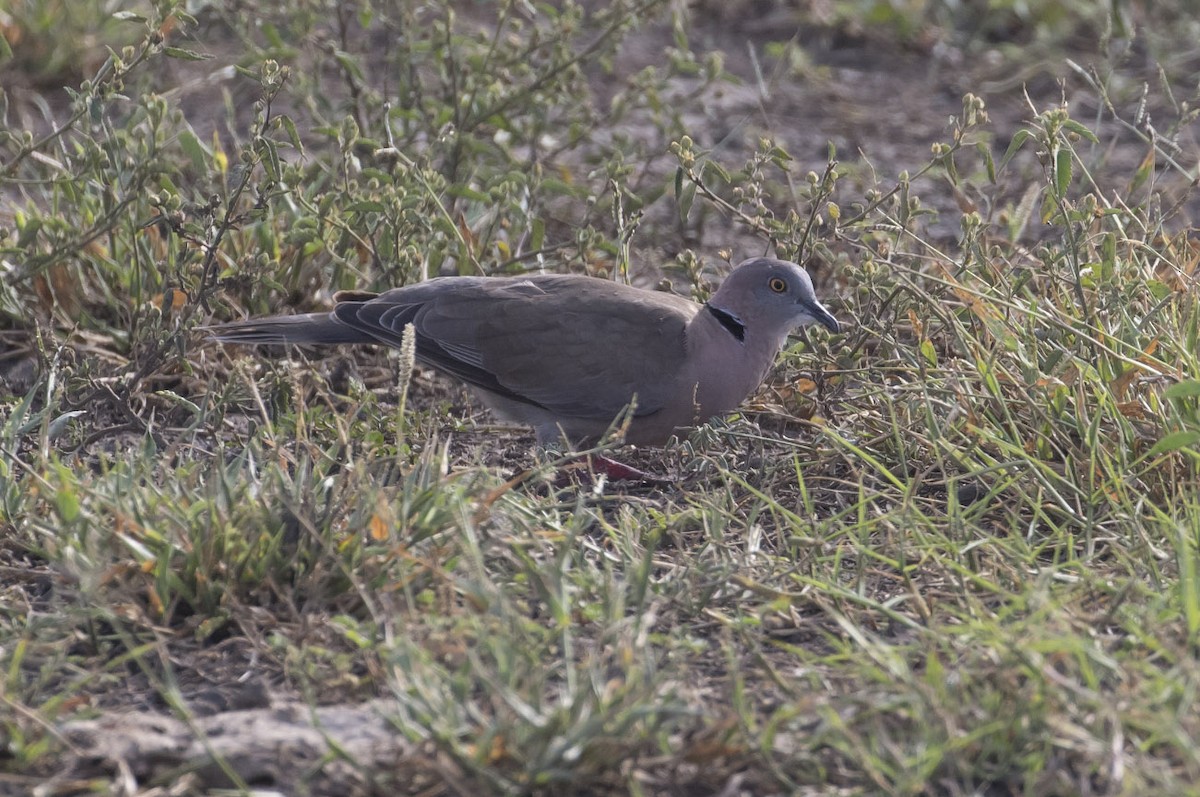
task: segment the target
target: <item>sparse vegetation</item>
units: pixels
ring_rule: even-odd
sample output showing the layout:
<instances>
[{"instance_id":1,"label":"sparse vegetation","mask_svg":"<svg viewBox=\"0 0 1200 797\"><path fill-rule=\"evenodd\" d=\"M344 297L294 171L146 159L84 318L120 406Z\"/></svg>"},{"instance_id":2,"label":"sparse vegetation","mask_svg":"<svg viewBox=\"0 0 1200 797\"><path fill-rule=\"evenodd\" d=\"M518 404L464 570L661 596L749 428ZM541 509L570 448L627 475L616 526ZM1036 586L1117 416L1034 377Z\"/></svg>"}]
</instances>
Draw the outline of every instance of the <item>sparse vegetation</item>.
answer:
<instances>
[{"instance_id":1,"label":"sparse vegetation","mask_svg":"<svg viewBox=\"0 0 1200 797\"><path fill-rule=\"evenodd\" d=\"M998 3L969 20L962 4L743 4L735 15L656 0L588 4L337 2L86 4L91 24L50 33L51 0L27 0L0 16L0 390L0 794L209 794L225 788L320 794L1200 794L1200 660L1200 306L1197 302L1195 24L1182 5L1113 3L1072 31L1061 21L1085 3ZM399 377L393 351L292 352L276 360L206 342L197 325L247 314L321 308L339 288L376 289L445 273L589 272L704 296L728 261L770 250L807 264L848 333L807 333L745 412L658 451L633 452L641 465L676 478L671 488L553 483L554 464L523 433L495 427L465 392L422 371ZM276 766L254 768L245 712L291 703L368 711L392 732L386 755L338 732L308 757L279 743ZM154 736L145 714L172 718L197 756L112 745ZM84 40L108 44L108 60L92 64ZM830 44L847 33L872 45Z\"/></svg>"}]
</instances>

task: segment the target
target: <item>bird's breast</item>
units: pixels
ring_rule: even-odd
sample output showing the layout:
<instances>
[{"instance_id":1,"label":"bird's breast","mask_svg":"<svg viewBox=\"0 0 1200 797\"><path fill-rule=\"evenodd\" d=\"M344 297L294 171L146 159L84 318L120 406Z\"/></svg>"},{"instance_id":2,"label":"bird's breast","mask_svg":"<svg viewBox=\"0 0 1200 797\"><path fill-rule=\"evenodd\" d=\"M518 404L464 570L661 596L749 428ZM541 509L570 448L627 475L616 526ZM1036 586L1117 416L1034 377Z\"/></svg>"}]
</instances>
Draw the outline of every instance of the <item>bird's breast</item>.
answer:
<instances>
[{"instance_id":1,"label":"bird's breast","mask_svg":"<svg viewBox=\"0 0 1200 797\"><path fill-rule=\"evenodd\" d=\"M692 394L697 419L701 421L733 411L758 388L768 372L778 350L767 343L749 338L740 342L720 329L720 335L706 329L689 359L691 365L686 376L684 389Z\"/></svg>"}]
</instances>

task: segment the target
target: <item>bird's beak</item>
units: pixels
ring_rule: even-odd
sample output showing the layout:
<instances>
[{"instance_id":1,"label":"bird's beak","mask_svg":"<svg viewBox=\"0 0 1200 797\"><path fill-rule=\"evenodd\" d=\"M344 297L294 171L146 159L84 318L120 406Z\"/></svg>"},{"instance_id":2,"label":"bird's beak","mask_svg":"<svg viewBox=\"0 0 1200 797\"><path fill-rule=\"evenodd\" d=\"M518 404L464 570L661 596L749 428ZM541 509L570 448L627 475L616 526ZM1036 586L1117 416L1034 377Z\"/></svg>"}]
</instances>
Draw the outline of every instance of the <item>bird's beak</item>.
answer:
<instances>
[{"instance_id":1,"label":"bird's beak","mask_svg":"<svg viewBox=\"0 0 1200 797\"><path fill-rule=\"evenodd\" d=\"M810 303L806 302L802 306L814 320L835 334L840 333L841 326L838 320L822 305L818 302L814 301Z\"/></svg>"}]
</instances>

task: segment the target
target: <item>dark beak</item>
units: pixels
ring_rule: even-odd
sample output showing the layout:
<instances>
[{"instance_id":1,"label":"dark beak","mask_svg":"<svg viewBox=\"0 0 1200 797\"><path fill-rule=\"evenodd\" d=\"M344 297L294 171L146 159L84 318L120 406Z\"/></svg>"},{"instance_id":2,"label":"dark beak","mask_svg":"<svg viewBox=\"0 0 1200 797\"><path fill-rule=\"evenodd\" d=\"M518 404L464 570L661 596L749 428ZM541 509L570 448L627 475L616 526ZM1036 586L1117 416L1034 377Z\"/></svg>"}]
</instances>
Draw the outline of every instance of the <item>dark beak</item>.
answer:
<instances>
[{"instance_id":1,"label":"dark beak","mask_svg":"<svg viewBox=\"0 0 1200 797\"><path fill-rule=\"evenodd\" d=\"M834 334L839 334L841 330L841 326L838 320L823 306L817 302L805 303L805 307L815 320Z\"/></svg>"}]
</instances>

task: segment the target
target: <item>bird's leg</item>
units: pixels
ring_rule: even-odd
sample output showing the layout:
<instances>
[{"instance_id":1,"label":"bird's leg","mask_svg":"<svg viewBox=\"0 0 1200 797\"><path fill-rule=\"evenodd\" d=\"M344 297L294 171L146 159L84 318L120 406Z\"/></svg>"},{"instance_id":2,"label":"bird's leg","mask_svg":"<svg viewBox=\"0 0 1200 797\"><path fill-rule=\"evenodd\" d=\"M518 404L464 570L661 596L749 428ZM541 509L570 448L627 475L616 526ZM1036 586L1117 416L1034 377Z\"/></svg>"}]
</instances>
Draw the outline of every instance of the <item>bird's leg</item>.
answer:
<instances>
[{"instance_id":1,"label":"bird's leg","mask_svg":"<svg viewBox=\"0 0 1200 797\"><path fill-rule=\"evenodd\" d=\"M642 470L611 458L594 449L578 453L565 452L559 447L563 444L570 445L567 441L562 440L555 444L549 444L542 450L555 458L561 457L556 464L557 471L553 481L554 488L563 488L580 482L583 475L588 474L605 477L609 482L638 482L646 484L670 484L671 480Z\"/></svg>"},{"instance_id":2,"label":"bird's leg","mask_svg":"<svg viewBox=\"0 0 1200 797\"><path fill-rule=\"evenodd\" d=\"M561 468L555 480L556 487L565 487L572 483L579 472L586 472L605 476L609 482L638 482L646 484L670 484L671 480L644 471L600 454L592 452L569 461Z\"/></svg>"},{"instance_id":3,"label":"bird's leg","mask_svg":"<svg viewBox=\"0 0 1200 797\"><path fill-rule=\"evenodd\" d=\"M636 481L653 484L664 484L669 483L669 479L655 475L597 453L587 456L588 466L593 472L607 476L610 481Z\"/></svg>"}]
</instances>

